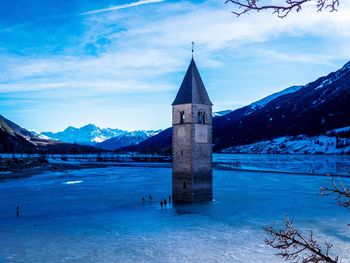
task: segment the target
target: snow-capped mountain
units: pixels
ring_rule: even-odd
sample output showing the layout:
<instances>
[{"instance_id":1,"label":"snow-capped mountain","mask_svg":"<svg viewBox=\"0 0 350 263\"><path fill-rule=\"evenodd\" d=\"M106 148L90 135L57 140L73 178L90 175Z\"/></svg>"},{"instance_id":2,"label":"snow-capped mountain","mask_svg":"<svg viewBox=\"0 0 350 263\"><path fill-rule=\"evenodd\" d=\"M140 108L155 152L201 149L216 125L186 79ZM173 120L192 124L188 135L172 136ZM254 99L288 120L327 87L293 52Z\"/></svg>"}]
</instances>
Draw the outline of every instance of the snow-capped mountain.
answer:
<instances>
[{"instance_id":1,"label":"snow-capped mountain","mask_svg":"<svg viewBox=\"0 0 350 263\"><path fill-rule=\"evenodd\" d=\"M78 128L70 126L63 131L55 133L51 132L44 132L40 135L46 136L52 139L57 140L64 142L75 143L95 146L104 149L113 150L120 147L132 145L140 142L160 132L161 130L152 131L154 130L147 131L145 130L133 131L131 132L119 129L105 128L100 128L93 124L88 124L88 125Z\"/></svg>"},{"instance_id":2,"label":"snow-capped mountain","mask_svg":"<svg viewBox=\"0 0 350 263\"><path fill-rule=\"evenodd\" d=\"M245 106L246 113L245 111L245 115L251 114L253 112L265 106L271 101L283 95L293 93L297 91L304 86L292 86L283 90L272 94L262 99L252 103L246 107ZM224 110L222 111L215 112L211 115L213 115L213 117L221 117L230 113L234 111L232 110Z\"/></svg>"},{"instance_id":3,"label":"snow-capped mountain","mask_svg":"<svg viewBox=\"0 0 350 263\"><path fill-rule=\"evenodd\" d=\"M54 139L53 139L43 134L42 134L39 132L38 131L29 129L28 131L39 138L46 140L56 140Z\"/></svg>"},{"instance_id":4,"label":"snow-capped mountain","mask_svg":"<svg viewBox=\"0 0 350 263\"><path fill-rule=\"evenodd\" d=\"M294 86L276 93L256 102L231 112L222 116L213 117L213 141L214 151L220 151L234 146L249 145L259 142L267 142L281 138L294 138L299 135L308 137L323 136L329 136L324 133L339 128L350 126L350 61L340 69L303 86ZM171 138L172 130L169 128L155 136L148 139L136 146L128 150L132 151L147 152L171 152ZM318 141L310 139L309 142ZM309 153L316 153L310 150Z\"/></svg>"},{"instance_id":5,"label":"snow-capped mountain","mask_svg":"<svg viewBox=\"0 0 350 263\"><path fill-rule=\"evenodd\" d=\"M92 147L73 144L65 143L55 140L48 139L46 136L37 133L33 131L29 131L0 115L0 153L6 152L7 153L73 153L99 152L100 150Z\"/></svg>"},{"instance_id":6,"label":"snow-capped mountain","mask_svg":"<svg viewBox=\"0 0 350 263\"><path fill-rule=\"evenodd\" d=\"M107 139L126 133L127 132L119 129L100 128L91 123L80 128L70 126L63 131L55 133L51 132L42 132L41 134L46 136L52 139L58 140L64 142L75 143L89 145L93 145L100 142L104 141Z\"/></svg>"},{"instance_id":7,"label":"snow-capped mountain","mask_svg":"<svg viewBox=\"0 0 350 263\"><path fill-rule=\"evenodd\" d=\"M212 114L214 118L215 117L223 116L233 111L231 110L225 110L221 111L215 112Z\"/></svg>"},{"instance_id":8,"label":"snow-capped mountain","mask_svg":"<svg viewBox=\"0 0 350 263\"><path fill-rule=\"evenodd\" d=\"M252 109L256 109L261 108L265 106L271 101L283 95L293 93L297 91L304 86L292 86L279 92L277 92L251 104L250 105Z\"/></svg>"},{"instance_id":9,"label":"snow-capped mountain","mask_svg":"<svg viewBox=\"0 0 350 263\"><path fill-rule=\"evenodd\" d=\"M115 150L119 148L137 144L147 139L152 136L153 136L157 134L162 131L161 130L153 131L148 131L140 130L142 131L138 131L128 132L115 137L111 138L100 143L95 145L96 147L107 150Z\"/></svg>"}]
</instances>

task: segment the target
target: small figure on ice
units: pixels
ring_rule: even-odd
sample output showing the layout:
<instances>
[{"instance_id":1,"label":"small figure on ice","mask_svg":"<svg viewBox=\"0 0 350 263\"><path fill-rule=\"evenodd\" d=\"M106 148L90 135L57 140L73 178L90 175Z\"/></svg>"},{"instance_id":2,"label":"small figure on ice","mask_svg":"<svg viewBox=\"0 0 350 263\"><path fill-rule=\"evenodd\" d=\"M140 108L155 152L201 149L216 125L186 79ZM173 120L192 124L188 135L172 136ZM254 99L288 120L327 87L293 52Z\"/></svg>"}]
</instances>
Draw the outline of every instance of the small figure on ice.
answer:
<instances>
[{"instance_id":1,"label":"small figure on ice","mask_svg":"<svg viewBox=\"0 0 350 263\"><path fill-rule=\"evenodd\" d=\"M16 217L19 217L19 206L17 206L16 209Z\"/></svg>"},{"instance_id":2,"label":"small figure on ice","mask_svg":"<svg viewBox=\"0 0 350 263\"><path fill-rule=\"evenodd\" d=\"M172 199L170 194L168 197L169 203L171 203Z\"/></svg>"},{"instance_id":3,"label":"small figure on ice","mask_svg":"<svg viewBox=\"0 0 350 263\"><path fill-rule=\"evenodd\" d=\"M163 207L163 201L160 201L160 205L162 209Z\"/></svg>"},{"instance_id":4,"label":"small figure on ice","mask_svg":"<svg viewBox=\"0 0 350 263\"><path fill-rule=\"evenodd\" d=\"M152 200L152 196L150 195L149 194L149 199Z\"/></svg>"}]
</instances>

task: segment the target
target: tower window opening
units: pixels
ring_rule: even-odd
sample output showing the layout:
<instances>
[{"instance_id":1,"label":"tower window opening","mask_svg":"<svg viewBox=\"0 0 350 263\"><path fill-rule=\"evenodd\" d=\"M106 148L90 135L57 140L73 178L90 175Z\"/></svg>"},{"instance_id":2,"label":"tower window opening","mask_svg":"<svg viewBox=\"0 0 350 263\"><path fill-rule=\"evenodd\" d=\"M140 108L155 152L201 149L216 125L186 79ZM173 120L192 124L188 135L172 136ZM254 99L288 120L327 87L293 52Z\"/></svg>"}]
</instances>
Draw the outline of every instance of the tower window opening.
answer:
<instances>
[{"instance_id":1,"label":"tower window opening","mask_svg":"<svg viewBox=\"0 0 350 263\"><path fill-rule=\"evenodd\" d=\"M180 111L180 122L181 124L185 123L185 112L184 111Z\"/></svg>"},{"instance_id":2,"label":"tower window opening","mask_svg":"<svg viewBox=\"0 0 350 263\"><path fill-rule=\"evenodd\" d=\"M201 111L199 111L198 114L197 118L197 122L200 124L205 124L205 112Z\"/></svg>"},{"instance_id":3,"label":"tower window opening","mask_svg":"<svg viewBox=\"0 0 350 263\"><path fill-rule=\"evenodd\" d=\"M183 185L183 189L186 189L186 182L184 180Z\"/></svg>"}]
</instances>

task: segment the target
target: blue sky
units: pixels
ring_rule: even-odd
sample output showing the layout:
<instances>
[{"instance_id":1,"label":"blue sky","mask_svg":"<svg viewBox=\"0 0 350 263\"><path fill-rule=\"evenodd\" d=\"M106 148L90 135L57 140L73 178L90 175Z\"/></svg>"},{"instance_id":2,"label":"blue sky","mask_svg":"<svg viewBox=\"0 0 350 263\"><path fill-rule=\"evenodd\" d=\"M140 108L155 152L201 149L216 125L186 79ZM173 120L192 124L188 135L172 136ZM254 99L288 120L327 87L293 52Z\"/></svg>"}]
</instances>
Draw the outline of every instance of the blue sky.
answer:
<instances>
[{"instance_id":1,"label":"blue sky","mask_svg":"<svg viewBox=\"0 0 350 263\"><path fill-rule=\"evenodd\" d=\"M41 131L59 131L70 125L79 127L92 122L98 126L132 130L165 128L171 125L171 105L191 58L191 41L195 42L195 59L216 111L239 108L263 97L293 85L304 84L339 68L350 59L350 2L342 1L337 13L317 13L312 5L305 7L303 12L280 19L266 12L238 17L231 14L231 6L223 1L211 0L207 1L133 0L129 1L109 0L74 0L68 1L46 0L0 1L0 114L26 128Z\"/></svg>"}]
</instances>

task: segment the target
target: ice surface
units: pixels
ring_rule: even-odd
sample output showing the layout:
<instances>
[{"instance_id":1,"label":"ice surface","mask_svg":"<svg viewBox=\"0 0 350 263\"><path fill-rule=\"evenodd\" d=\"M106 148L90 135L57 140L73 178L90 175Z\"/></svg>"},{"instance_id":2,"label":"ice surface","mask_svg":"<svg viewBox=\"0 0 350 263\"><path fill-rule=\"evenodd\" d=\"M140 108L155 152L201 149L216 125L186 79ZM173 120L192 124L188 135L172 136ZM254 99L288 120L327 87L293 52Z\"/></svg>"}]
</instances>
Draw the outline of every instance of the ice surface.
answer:
<instances>
[{"instance_id":1,"label":"ice surface","mask_svg":"<svg viewBox=\"0 0 350 263\"><path fill-rule=\"evenodd\" d=\"M349 221L349 212L337 206L332 198L319 196L319 186L329 186L328 177L291 174L221 170L214 170L214 190L215 202L190 205L167 206L164 210L159 208L159 200L168 196L171 191L171 167L166 164L155 164L145 167L139 164L134 166L79 170L67 172L51 172L23 179L0 181L0 262L208 262L284 262L274 255L274 251L264 245L264 234L261 227L268 225L273 221L281 223L285 215L289 215L304 231L312 229L320 241L331 241L334 245L334 252L342 256L343 262L349 262L350 246L350 230L346 225ZM273 156L261 155L262 166L277 164L277 168L284 163L287 168L303 166L305 158L292 156L289 162L286 156ZM259 164L259 155L215 155L215 161L230 162L246 159L253 163ZM312 161L321 167L327 162L344 163L343 155L338 159L328 160L329 156L320 156ZM15 207L20 205L20 218L15 218ZM344 183L349 184L350 180L344 177ZM146 202L140 202L144 195ZM75 184L65 183L83 181ZM153 195L151 201L147 195Z\"/></svg>"}]
</instances>

